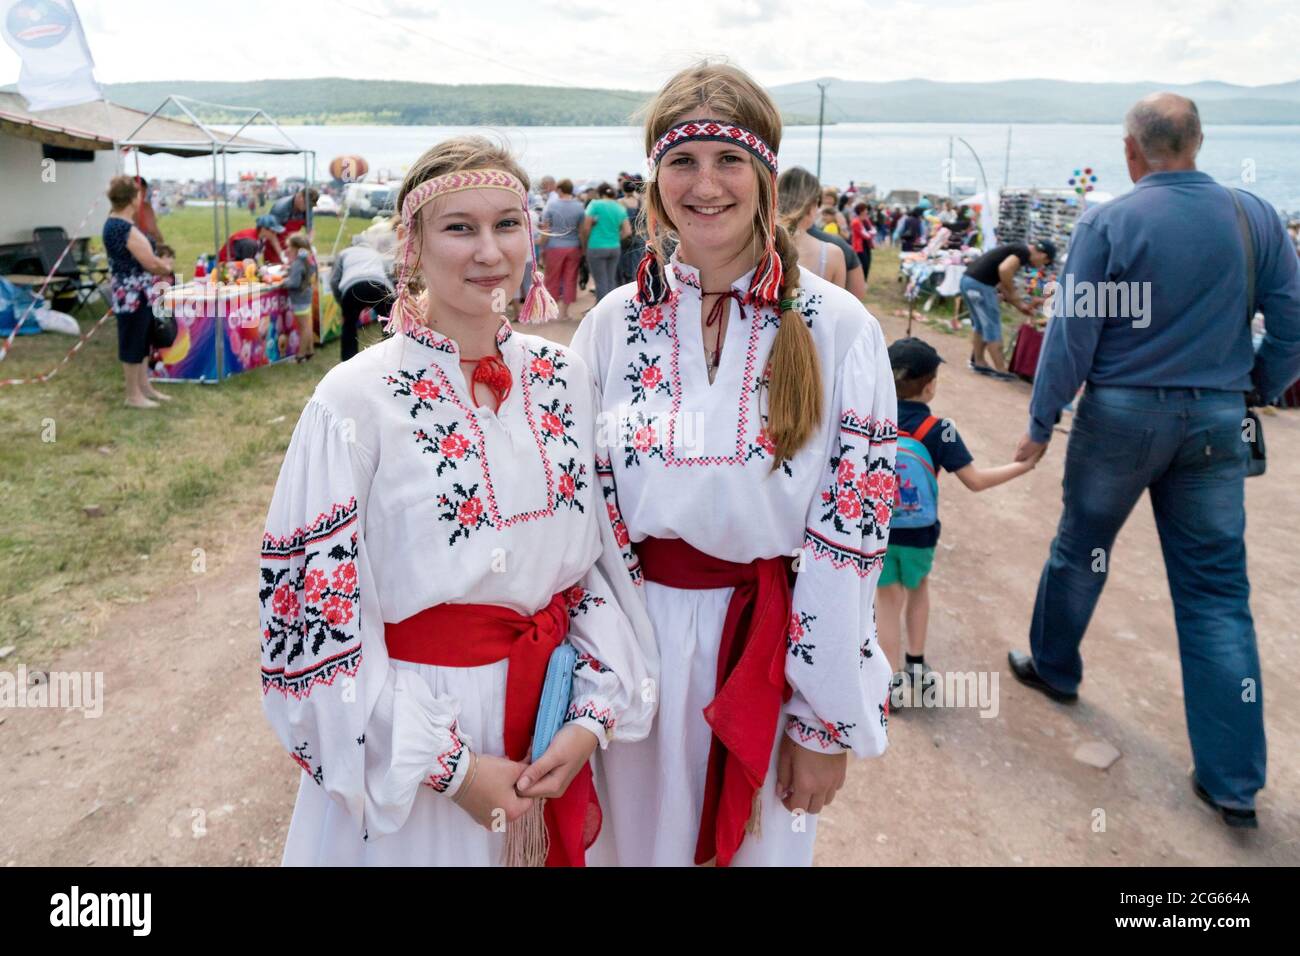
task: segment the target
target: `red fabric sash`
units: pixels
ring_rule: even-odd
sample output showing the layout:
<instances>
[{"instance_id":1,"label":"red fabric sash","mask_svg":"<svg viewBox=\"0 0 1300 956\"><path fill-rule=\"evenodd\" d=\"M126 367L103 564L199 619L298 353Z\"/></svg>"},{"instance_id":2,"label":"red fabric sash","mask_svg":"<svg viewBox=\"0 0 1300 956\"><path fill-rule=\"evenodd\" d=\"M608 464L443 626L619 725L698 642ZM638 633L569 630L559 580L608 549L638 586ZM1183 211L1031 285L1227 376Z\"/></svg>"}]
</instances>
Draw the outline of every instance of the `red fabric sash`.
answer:
<instances>
[{"instance_id":1,"label":"red fabric sash","mask_svg":"<svg viewBox=\"0 0 1300 956\"><path fill-rule=\"evenodd\" d=\"M735 589L727 609L717 663L716 696L702 711L713 732L695 860L698 865L716 857L717 866L728 866L742 842L756 792L763 786L777 733L782 704L792 694L784 679L786 639L793 606L789 558L768 558L741 565L707 555L679 539L647 538L635 546L646 579L670 587L693 590L731 587Z\"/></svg>"},{"instance_id":2,"label":"red fabric sash","mask_svg":"<svg viewBox=\"0 0 1300 956\"><path fill-rule=\"evenodd\" d=\"M526 761L550 655L566 636L569 624L568 604L561 592L534 615L526 616L500 606L479 604L443 604L430 607L400 622L385 624L385 638L390 658L421 664L452 667L478 667L509 658L506 682L504 737L506 756L513 761ZM547 799L543 812L551 841L546 866L585 866L585 850L594 842L602 823L589 762L560 797Z\"/></svg>"}]
</instances>

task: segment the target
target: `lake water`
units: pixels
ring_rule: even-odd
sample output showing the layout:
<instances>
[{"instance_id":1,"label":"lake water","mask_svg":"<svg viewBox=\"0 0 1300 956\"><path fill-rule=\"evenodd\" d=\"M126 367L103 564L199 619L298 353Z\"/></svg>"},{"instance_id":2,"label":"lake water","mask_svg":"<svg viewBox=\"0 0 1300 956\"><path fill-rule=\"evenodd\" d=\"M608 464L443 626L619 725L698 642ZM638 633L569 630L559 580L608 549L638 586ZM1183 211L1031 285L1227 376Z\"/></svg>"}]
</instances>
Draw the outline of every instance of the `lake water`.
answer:
<instances>
[{"instance_id":1,"label":"lake water","mask_svg":"<svg viewBox=\"0 0 1300 956\"><path fill-rule=\"evenodd\" d=\"M850 180L873 182L883 194L894 187L946 193L950 137L961 137L974 150L983 166L983 178L971 151L955 142L952 171L956 177L973 177L974 190L983 192L985 179L994 193L1003 186L1065 187L1073 169L1090 165L1098 176L1097 190L1119 195L1131 186L1124 166L1120 125L1014 125L1008 154L1006 124L919 124L842 123L823 129L822 181L844 187ZM1283 210L1300 211L1300 126L1208 126L1198 167L1223 182L1248 188ZM644 171L644 152L638 127L518 127L496 129L521 156L525 167L535 179L546 173L574 179L614 179L619 171ZM336 155L354 153L364 156L372 169L399 175L427 146L470 129L462 127L371 126L284 126L285 132L301 147L316 150L316 176L324 179L329 161ZM210 179L211 159L179 159L162 155L140 157L141 172L148 178ZM303 175L302 157L235 153L227 158L228 178L235 180L239 171L265 172L280 176ZM797 165L816 170L817 127L787 127L779 156L782 168ZM278 143L274 132L263 132L258 138Z\"/></svg>"}]
</instances>

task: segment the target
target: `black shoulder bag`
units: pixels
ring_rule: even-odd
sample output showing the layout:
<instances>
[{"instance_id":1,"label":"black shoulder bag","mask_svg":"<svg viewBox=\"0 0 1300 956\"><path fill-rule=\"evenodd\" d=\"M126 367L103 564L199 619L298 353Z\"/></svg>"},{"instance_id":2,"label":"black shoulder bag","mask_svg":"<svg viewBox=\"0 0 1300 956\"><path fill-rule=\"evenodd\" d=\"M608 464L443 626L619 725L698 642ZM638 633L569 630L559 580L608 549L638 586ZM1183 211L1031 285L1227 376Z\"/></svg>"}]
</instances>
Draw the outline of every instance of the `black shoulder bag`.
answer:
<instances>
[{"instance_id":1,"label":"black shoulder bag","mask_svg":"<svg viewBox=\"0 0 1300 956\"><path fill-rule=\"evenodd\" d=\"M1255 249L1247 218L1236 189L1229 188L1235 208L1238 225L1245 248L1246 263L1247 307L1246 311L1248 334L1250 334L1255 312ZM1260 418L1254 409L1248 406L1246 412L1245 420L1253 431L1253 437L1250 443L1250 457L1248 463L1247 478L1265 474L1267 461L1265 441Z\"/></svg>"}]
</instances>

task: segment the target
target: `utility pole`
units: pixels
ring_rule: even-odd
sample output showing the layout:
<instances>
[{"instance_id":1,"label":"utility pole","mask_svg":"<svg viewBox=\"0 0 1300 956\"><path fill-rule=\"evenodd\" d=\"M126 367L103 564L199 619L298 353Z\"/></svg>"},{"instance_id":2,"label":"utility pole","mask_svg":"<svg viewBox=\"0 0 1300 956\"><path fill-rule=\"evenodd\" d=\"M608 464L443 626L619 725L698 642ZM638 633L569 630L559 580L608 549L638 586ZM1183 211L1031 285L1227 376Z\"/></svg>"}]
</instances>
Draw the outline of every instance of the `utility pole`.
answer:
<instances>
[{"instance_id":1,"label":"utility pole","mask_svg":"<svg viewBox=\"0 0 1300 956\"><path fill-rule=\"evenodd\" d=\"M817 169L817 177L820 183L821 178L822 158L822 146L826 90L830 83L817 82L820 92L820 98L818 132Z\"/></svg>"}]
</instances>

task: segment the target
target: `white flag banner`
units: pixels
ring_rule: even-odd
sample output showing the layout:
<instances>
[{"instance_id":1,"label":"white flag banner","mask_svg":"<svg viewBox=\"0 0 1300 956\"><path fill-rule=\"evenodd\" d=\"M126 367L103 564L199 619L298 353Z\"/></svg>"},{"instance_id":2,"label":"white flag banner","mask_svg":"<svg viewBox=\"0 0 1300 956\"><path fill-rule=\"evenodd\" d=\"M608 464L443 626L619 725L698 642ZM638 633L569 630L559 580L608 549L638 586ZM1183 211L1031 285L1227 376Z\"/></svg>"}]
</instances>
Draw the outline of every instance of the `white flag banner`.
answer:
<instances>
[{"instance_id":1,"label":"white flag banner","mask_svg":"<svg viewBox=\"0 0 1300 956\"><path fill-rule=\"evenodd\" d=\"M17 89L33 112L103 99L102 91L93 74L94 65L73 0L0 0L0 30L8 44L23 60Z\"/></svg>"}]
</instances>

